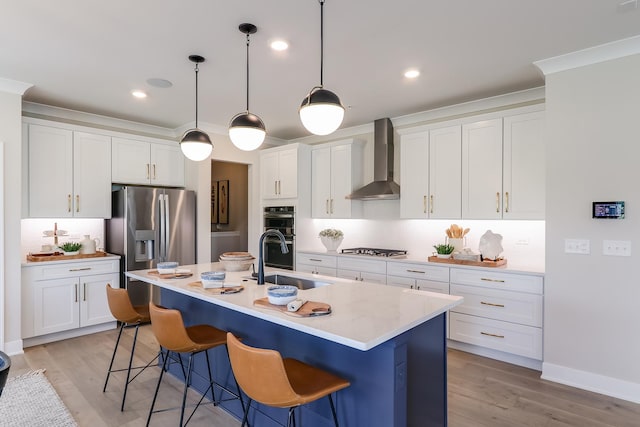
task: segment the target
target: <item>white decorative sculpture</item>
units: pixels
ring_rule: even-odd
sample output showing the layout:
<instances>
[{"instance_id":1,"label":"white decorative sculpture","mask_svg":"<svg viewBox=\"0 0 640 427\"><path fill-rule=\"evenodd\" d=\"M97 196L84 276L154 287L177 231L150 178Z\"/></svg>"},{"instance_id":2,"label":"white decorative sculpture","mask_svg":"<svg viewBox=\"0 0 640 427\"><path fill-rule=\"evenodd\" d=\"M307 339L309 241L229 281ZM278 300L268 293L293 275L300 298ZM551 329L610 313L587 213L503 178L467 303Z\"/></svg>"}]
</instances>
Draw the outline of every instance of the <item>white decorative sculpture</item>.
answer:
<instances>
[{"instance_id":1,"label":"white decorative sculpture","mask_svg":"<svg viewBox=\"0 0 640 427\"><path fill-rule=\"evenodd\" d=\"M483 258L484 259L493 260L497 260L502 252L503 248L501 244L503 238L502 235L494 233L490 230L487 230L480 239L479 244L479 250Z\"/></svg>"}]
</instances>

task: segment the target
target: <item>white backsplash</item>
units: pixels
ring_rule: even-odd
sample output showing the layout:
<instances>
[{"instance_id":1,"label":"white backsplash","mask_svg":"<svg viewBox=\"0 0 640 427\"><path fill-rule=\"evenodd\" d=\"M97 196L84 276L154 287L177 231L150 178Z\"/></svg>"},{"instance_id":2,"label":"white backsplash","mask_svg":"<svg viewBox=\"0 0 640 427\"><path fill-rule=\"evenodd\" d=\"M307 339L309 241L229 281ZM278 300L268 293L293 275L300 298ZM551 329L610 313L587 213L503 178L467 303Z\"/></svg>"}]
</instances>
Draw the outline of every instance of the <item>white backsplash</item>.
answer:
<instances>
[{"instance_id":1,"label":"white backsplash","mask_svg":"<svg viewBox=\"0 0 640 427\"><path fill-rule=\"evenodd\" d=\"M54 237L44 237L44 230L54 230L54 223L57 223L58 230L64 230L68 232L68 235L58 238L59 244L69 241L74 242L79 242L83 239L85 234L89 234L92 238L98 238L100 242L97 246L98 251L104 249L104 219L69 219L22 219L21 224L22 258L25 259L28 253L41 251L43 245L53 245Z\"/></svg>"},{"instance_id":2,"label":"white backsplash","mask_svg":"<svg viewBox=\"0 0 640 427\"><path fill-rule=\"evenodd\" d=\"M446 242L445 230L454 223L464 228L471 228L466 238L466 246L477 252L480 238L488 229L503 236L502 245L504 249L502 256L508 260L509 265L525 267L544 272L545 246L545 221L507 221L455 220L378 220L371 219L345 220L329 220L311 219L296 222L297 250L325 250L318 237L319 231L325 228L337 228L343 231L345 236L340 248L365 247L408 250L408 258L424 260L434 252L433 245Z\"/></svg>"}]
</instances>

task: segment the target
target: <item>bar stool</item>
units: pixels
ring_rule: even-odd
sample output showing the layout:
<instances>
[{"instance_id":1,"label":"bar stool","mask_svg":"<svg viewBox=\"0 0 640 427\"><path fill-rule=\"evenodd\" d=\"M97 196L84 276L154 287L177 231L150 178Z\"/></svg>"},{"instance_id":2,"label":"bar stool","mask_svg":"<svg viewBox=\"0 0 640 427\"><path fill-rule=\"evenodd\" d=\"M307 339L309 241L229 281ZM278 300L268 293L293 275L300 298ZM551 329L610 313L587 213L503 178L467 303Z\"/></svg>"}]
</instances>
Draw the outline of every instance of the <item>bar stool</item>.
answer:
<instances>
[{"instance_id":1,"label":"bar stool","mask_svg":"<svg viewBox=\"0 0 640 427\"><path fill-rule=\"evenodd\" d=\"M184 415L187 392L191 382L193 367L193 356L201 351L205 353L209 379L209 385L184 424L187 424L203 400L209 390L211 390L212 402L216 405L220 402L215 400L214 385L219 387L236 398L240 399L243 411L245 410L244 402L240 393L240 389L236 381L237 395L214 381L212 376L208 350L220 346L226 347L226 332L209 325L198 325L185 327L180 310L161 308L150 302L149 304L152 330L161 347L165 349L167 354L164 358L163 369L161 370L146 424L148 426L153 413L162 411L154 411L155 402L171 351L175 353L180 357L180 353L189 353L189 359L181 408L180 421L180 426L183 426Z\"/></svg>"},{"instance_id":2,"label":"bar stool","mask_svg":"<svg viewBox=\"0 0 640 427\"><path fill-rule=\"evenodd\" d=\"M158 355L144 366L138 367L132 367L132 363L140 324L150 322L149 310L147 306L133 306L129 297L127 290L119 288L115 289L107 283L106 288L108 304L111 312L114 318L121 323L118 337L113 352L103 389L105 393L111 373L124 371L125 369L113 369L113 365L123 330L126 327L135 327L135 332L128 364L126 380L121 405L121 411L123 411L129 383L135 379L142 371L151 365L158 357ZM130 379L131 369L140 370L134 377Z\"/></svg>"},{"instance_id":3,"label":"bar stool","mask_svg":"<svg viewBox=\"0 0 640 427\"><path fill-rule=\"evenodd\" d=\"M335 426L339 426L331 393L344 389L350 385L348 381L330 373L297 360L289 358L283 359L280 353L275 350L261 349L254 348L241 343L232 333L227 333L227 344L234 375L241 388L250 399L246 407L242 423L242 427L248 422L248 412L252 400L256 401L265 405L280 408L288 408L288 418L287 427L295 426L295 408L328 396Z\"/></svg>"}]
</instances>

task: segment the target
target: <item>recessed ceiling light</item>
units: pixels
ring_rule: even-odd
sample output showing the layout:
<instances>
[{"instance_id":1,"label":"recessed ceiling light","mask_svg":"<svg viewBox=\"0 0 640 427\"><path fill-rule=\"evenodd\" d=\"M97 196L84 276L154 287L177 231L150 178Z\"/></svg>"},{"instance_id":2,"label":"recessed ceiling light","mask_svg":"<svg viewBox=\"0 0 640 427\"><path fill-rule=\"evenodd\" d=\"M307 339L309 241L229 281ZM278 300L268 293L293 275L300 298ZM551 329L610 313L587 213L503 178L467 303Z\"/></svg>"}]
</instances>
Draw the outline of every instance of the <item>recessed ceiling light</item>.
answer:
<instances>
[{"instance_id":1,"label":"recessed ceiling light","mask_svg":"<svg viewBox=\"0 0 640 427\"><path fill-rule=\"evenodd\" d=\"M408 69L404 74L405 77L410 79L417 78L420 74L420 72L416 69Z\"/></svg>"},{"instance_id":2,"label":"recessed ceiling light","mask_svg":"<svg viewBox=\"0 0 640 427\"><path fill-rule=\"evenodd\" d=\"M270 45L272 49L278 51L282 51L287 50L289 45L288 44L286 41L282 40L275 40Z\"/></svg>"},{"instance_id":3,"label":"recessed ceiling light","mask_svg":"<svg viewBox=\"0 0 640 427\"><path fill-rule=\"evenodd\" d=\"M150 78L145 81L151 86L161 88L168 88L173 86L172 82L165 79L157 78Z\"/></svg>"},{"instance_id":4,"label":"recessed ceiling light","mask_svg":"<svg viewBox=\"0 0 640 427\"><path fill-rule=\"evenodd\" d=\"M144 92L140 90L135 90L131 92L132 95L137 98L142 99L147 97L147 94Z\"/></svg>"}]
</instances>

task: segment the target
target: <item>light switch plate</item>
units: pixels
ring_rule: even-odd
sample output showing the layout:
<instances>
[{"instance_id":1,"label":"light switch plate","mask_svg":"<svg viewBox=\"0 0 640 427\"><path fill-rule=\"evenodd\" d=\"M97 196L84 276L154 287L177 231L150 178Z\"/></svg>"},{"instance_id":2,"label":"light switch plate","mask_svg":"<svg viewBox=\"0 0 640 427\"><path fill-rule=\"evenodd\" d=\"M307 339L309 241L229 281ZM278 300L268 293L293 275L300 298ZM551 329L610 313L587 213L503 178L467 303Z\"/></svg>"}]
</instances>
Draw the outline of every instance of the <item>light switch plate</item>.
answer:
<instances>
[{"instance_id":1,"label":"light switch plate","mask_svg":"<svg viewBox=\"0 0 640 427\"><path fill-rule=\"evenodd\" d=\"M578 254L583 254L587 255L590 254L590 241L587 239L565 239L565 253Z\"/></svg>"},{"instance_id":2,"label":"light switch plate","mask_svg":"<svg viewBox=\"0 0 640 427\"><path fill-rule=\"evenodd\" d=\"M626 240L622 241L618 240L603 240L603 255L614 256L631 256L631 242Z\"/></svg>"}]
</instances>

